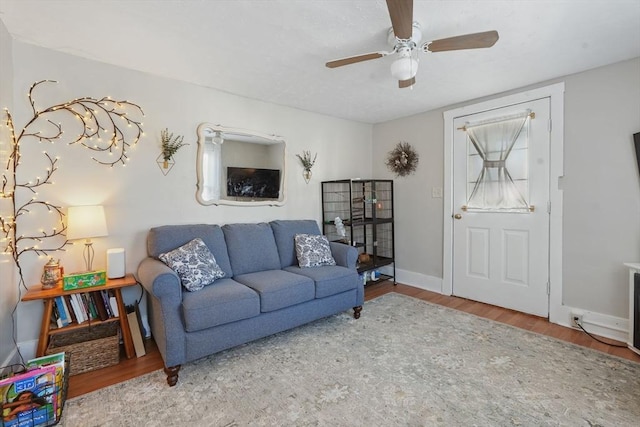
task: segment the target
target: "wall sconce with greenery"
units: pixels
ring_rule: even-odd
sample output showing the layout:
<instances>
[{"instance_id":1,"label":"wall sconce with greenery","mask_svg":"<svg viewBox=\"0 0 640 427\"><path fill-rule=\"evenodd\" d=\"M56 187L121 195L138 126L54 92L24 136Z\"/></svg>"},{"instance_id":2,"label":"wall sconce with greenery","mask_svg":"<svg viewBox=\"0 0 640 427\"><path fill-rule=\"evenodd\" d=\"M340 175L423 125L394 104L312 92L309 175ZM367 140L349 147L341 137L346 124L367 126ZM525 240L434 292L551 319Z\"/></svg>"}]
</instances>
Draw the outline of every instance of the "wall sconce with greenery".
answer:
<instances>
[{"instance_id":1,"label":"wall sconce with greenery","mask_svg":"<svg viewBox=\"0 0 640 427\"><path fill-rule=\"evenodd\" d=\"M174 137L173 133L169 134L168 128L161 131L161 155L156 159L159 166L164 175L168 174L175 163L173 156L180 148L189 144L183 143L184 137L179 135Z\"/></svg>"},{"instance_id":2,"label":"wall sconce with greenery","mask_svg":"<svg viewBox=\"0 0 640 427\"><path fill-rule=\"evenodd\" d=\"M144 116L142 109L132 102L112 100L109 96L99 99L88 97L78 98L43 109L38 109L33 96L35 89L46 83L57 83L50 80L42 80L33 84L27 94L33 115L18 133L11 113L5 107L9 154L0 185L0 199L9 200L0 213L0 235L4 253L11 255L18 271L20 288L27 289L23 276L20 260L23 255L30 252L42 256L61 250L68 244L62 208L53 202L39 200L38 191L44 186L53 184L52 178L58 167L59 157L43 152L46 170L41 176L26 180L19 172L20 166L25 160L21 158L21 145L30 142L53 143L71 135L68 145L78 144L92 151L95 156L91 159L100 164L110 166L120 163L124 166L128 160L127 150L139 141L143 134L141 121L131 118L135 116ZM53 218L47 217L48 225L37 231L21 230L19 219L29 214L56 213ZM67 133L63 132L63 121L75 117L80 126L70 126L73 130Z\"/></svg>"},{"instance_id":3,"label":"wall sconce with greenery","mask_svg":"<svg viewBox=\"0 0 640 427\"><path fill-rule=\"evenodd\" d=\"M302 173L304 179L307 184L309 183L312 176L312 172L311 169L315 163L317 156L317 152L312 160L310 152L303 150L302 156L298 154L296 155L299 159L303 167L303 175Z\"/></svg>"}]
</instances>

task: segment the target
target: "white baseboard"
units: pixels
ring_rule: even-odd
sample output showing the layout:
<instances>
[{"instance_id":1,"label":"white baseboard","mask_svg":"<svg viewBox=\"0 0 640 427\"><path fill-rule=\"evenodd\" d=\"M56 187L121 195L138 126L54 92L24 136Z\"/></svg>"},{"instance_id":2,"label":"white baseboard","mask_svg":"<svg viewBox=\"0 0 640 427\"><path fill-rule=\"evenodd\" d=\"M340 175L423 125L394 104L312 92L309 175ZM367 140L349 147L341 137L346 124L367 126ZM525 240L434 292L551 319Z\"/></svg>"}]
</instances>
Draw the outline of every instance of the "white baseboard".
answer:
<instances>
[{"instance_id":1,"label":"white baseboard","mask_svg":"<svg viewBox=\"0 0 640 427\"><path fill-rule=\"evenodd\" d=\"M35 358L36 352L37 350L38 340L30 340L28 341L23 341L18 343L18 347L25 361Z\"/></svg>"},{"instance_id":2,"label":"white baseboard","mask_svg":"<svg viewBox=\"0 0 640 427\"><path fill-rule=\"evenodd\" d=\"M571 317L572 311L576 310L581 312L583 316L582 325L589 333L603 337L626 343L629 337L629 320L624 318L617 317L568 306L562 306L558 316L554 319L549 321L567 327L573 328L571 324Z\"/></svg>"},{"instance_id":3,"label":"white baseboard","mask_svg":"<svg viewBox=\"0 0 640 427\"><path fill-rule=\"evenodd\" d=\"M628 332L628 319L613 316L585 310L583 309L577 309L583 313L583 326L589 333L603 337L626 343L629 339ZM402 284L442 294L443 279L436 277L404 270L396 269L396 281ZM572 311L577 308L562 305L554 310L552 310L553 314L549 319L550 323L554 323L566 327L572 328L570 319Z\"/></svg>"},{"instance_id":4,"label":"white baseboard","mask_svg":"<svg viewBox=\"0 0 640 427\"><path fill-rule=\"evenodd\" d=\"M0 361L0 366L5 367L9 366L18 362L17 351L18 350L14 348L9 354L5 360L1 362Z\"/></svg>"},{"instance_id":5,"label":"white baseboard","mask_svg":"<svg viewBox=\"0 0 640 427\"><path fill-rule=\"evenodd\" d=\"M396 269L396 282L433 292L442 293L442 278L422 274L400 269Z\"/></svg>"}]
</instances>

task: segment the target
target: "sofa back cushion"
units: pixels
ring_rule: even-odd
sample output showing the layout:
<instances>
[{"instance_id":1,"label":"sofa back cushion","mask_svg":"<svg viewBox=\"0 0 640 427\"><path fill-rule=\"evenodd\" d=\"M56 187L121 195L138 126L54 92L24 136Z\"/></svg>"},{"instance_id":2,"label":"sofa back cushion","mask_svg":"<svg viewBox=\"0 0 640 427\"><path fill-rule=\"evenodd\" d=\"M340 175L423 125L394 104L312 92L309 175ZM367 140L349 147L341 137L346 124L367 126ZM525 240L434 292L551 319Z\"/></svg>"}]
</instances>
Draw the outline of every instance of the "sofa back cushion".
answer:
<instances>
[{"instance_id":1,"label":"sofa back cushion","mask_svg":"<svg viewBox=\"0 0 640 427\"><path fill-rule=\"evenodd\" d=\"M317 223L313 220L278 220L270 222L278 249L280 261L280 267L283 268L299 264L296 255L295 243L294 239L296 234L306 234L319 235L320 231Z\"/></svg>"},{"instance_id":2,"label":"sofa back cushion","mask_svg":"<svg viewBox=\"0 0 640 427\"><path fill-rule=\"evenodd\" d=\"M227 224L222 227L224 234L230 261L234 276L260 271L281 269L277 247L271 227L266 223L258 223L256 224Z\"/></svg>"},{"instance_id":3,"label":"sofa back cushion","mask_svg":"<svg viewBox=\"0 0 640 427\"><path fill-rule=\"evenodd\" d=\"M224 235L220 226L216 225L202 224L195 224L193 225L168 225L151 228L147 238L147 249L149 256L156 258L162 253L166 253L183 245L198 237L205 243L213 255L218 265L224 272L226 277L232 277L233 273L230 262Z\"/></svg>"}]
</instances>

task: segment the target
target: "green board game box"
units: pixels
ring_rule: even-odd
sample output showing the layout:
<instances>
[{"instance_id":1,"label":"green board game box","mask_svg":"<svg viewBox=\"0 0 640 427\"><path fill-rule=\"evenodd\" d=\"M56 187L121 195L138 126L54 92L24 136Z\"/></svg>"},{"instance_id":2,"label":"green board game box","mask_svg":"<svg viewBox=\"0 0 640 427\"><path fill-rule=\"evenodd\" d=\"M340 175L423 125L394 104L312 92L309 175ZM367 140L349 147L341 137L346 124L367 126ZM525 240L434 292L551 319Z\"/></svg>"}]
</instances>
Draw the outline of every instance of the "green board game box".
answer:
<instances>
[{"instance_id":1,"label":"green board game box","mask_svg":"<svg viewBox=\"0 0 640 427\"><path fill-rule=\"evenodd\" d=\"M63 290L72 290L92 287L104 285L106 284L106 271L102 270L97 271L87 272L67 275L63 276Z\"/></svg>"}]
</instances>

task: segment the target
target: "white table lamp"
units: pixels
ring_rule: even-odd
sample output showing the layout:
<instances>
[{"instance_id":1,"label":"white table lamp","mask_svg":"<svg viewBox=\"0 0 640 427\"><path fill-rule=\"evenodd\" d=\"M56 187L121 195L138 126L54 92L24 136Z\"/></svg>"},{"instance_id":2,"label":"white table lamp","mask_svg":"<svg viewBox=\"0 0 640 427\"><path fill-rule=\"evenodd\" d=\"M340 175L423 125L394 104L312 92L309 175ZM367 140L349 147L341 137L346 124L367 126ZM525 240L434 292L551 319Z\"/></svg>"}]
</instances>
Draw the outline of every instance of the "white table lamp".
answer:
<instances>
[{"instance_id":1,"label":"white table lamp","mask_svg":"<svg viewBox=\"0 0 640 427\"><path fill-rule=\"evenodd\" d=\"M107 236L108 234L105 215L103 206L98 205L92 206L80 206L68 208L67 229L67 239L72 240L85 239L85 247L83 254L86 266L86 271L92 271L92 266L94 255L91 238L98 237Z\"/></svg>"}]
</instances>

